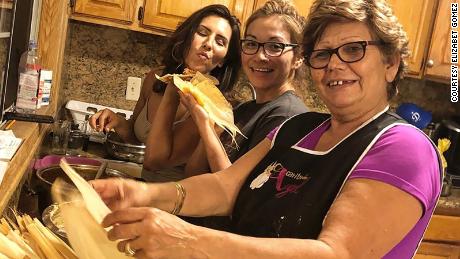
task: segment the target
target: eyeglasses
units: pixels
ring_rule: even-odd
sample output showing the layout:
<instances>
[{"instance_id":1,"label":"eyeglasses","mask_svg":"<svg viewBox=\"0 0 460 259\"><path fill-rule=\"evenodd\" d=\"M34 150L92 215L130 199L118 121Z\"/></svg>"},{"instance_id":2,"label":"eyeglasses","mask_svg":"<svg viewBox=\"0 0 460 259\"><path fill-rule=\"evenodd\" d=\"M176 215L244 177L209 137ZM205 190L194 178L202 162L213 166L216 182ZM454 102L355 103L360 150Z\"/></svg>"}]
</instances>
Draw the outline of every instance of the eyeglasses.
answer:
<instances>
[{"instance_id":1,"label":"eyeglasses","mask_svg":"<svg viewBox=\"0 0 460 259\"><path fill-rule=\"evenodd\" d=\"M284 51L287 47L291 47L294 48L298 46L298 44L291 44L275 42L265 42L263 43L252 40L244 39L240 41L242 52L248 55L252 55L256 54L259 50L259 49L262 45L264 52L267 56L273 57L277 57L282 55Z\"/></svg>"},{"instance_id":2,"label":"eyeglasses","mask_svg":"<svg viewBox=\"0 0 460 259\"><path fill-rule=\"evenodd\" d=\"M327 67L333 54L336 54L341 61L348 63L353 63L359 61L364 58L367 45L384 45L384 42L380 41L358 41L344 44L334 49L323 49L313 50L310 54L305 57L305 61L307 65L315 69L321 69Z\"/></svg>"}]
</instances>

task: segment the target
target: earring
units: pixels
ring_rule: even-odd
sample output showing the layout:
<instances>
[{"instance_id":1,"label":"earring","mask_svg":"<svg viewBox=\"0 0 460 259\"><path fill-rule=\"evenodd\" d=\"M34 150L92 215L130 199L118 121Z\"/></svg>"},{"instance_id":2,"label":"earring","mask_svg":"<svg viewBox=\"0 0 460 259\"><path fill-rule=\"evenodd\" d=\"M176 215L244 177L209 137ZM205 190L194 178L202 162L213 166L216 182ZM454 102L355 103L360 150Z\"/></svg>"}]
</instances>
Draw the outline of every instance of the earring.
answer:
<instances>
[{"instance_id":1,"label":"earring","mask_svg":"<svg viewBox=\"0 0 460 259\"><path fill-rule=\"evenodd\" d=\"M177 58L175 54L176 54L177 48L179 45L183 43L183 41L178 41L180 42L175 43L171 51L171 55L174 61L179 62L177 63L182 63L181 60L182 59Z\"/></svg>"}]
</instances>

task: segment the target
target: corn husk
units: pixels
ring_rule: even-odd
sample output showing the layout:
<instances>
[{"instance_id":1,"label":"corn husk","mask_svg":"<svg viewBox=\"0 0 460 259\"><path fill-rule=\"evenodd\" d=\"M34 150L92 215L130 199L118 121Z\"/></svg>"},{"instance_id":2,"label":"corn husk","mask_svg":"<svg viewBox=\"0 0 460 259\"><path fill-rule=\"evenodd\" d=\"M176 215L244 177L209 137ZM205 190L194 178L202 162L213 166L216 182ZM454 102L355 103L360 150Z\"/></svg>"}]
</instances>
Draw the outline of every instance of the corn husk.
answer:
<instances>
[{"instance_id":1,"label":"corn husk","mask_svg":"<svg viewBox=\"0 0 460 259\"><path fill-rule=\"evenodd\" d=\"M7 217L0 219L1 230L0 237L0 259L2 254L8 258L46 259L76 259L78 258L71 248L56 236L37 219L33 219L27 215L20 215L14 211L16 223Z\"/></svg>"},{"instance_id":2,"label":"corn husk","mask_svg":"<svg viewBox=\"0 0 460 259\"><path fill-rule=\"evenodd\" d=\"M46 257L44 253L40 247L39 244L34 241L31 234L26 232L22 234L22 237L26 242L33 250L38 256L41 259L46 259Z\"/></svg>"},{"instance_id":3,"label":"corn husk","mask_svg":"<svg viewBox=\"0 0 460 259\"><path fill-rule=\"evenodd\" d=\"M40 258L34 251L25 241L21 236L18 230L12 230L14 231L10 231L7 236L10 240L14 242L26 253L28 257L32 259L36 259Z\"/></svg>"},{"instance_id":4,"label":"corn husk","mask_svg":"<svg viewBox=\"0 0 460 259\"><path fill-rule=\"evenodd\" d=\"M443 138L439 138L441 139L438 139L437 147L441 156L441 158L443 170L447 167L447 162L445 158L443 153L449 149L451 143L449 139Z\"/></svg>"},{"instance_id":5,"label":"corn husk","mask_svg":"<svg viewBox=\"0 0 460 259\"><path fill-rule=\"evenodd\" d=\"M0 253L12 259L22 259L26 258L26 252L18 245L14 242L9 239L4 235L0 233Z\"/></svg>"},{"instance_id":6,"label":"corn husk","mask_svg":"<svg viewBox=\"0 0 460 259\"><path fill-rule=\"evenodd\" d=\"M46 238L46 236L41 230L34 220L27 215L23 216L23 220L28 232L29 232L33 241L38 245L40 249L47 258L64 258L58 251L57 249L50 240Z\"/></svg>"},{"instance_id":7,"label":"corn husk","mask_svg":"<svg viewBox=\"0 0 460 259\"><path fill-rule=\"evenodd\" d=\"M78 190L69 188L63 180L56 180L52 187L52 191L53 197L59 204L64 224L64 228L71 245L80 259L92 259L96 258L101 259L128 259L129 257L118 251L116 241L110 241L107 236L107 230L101 226L101 222L106 215L111 212L88 182L87 182L68 165L64 158L60 164L64 171L76 186Z\"/></svg>"},{"instance_id":8,"label":"corn husk","mask_svg":"<svg viewBox=\"0 0 460 259\"><path fill-rule=\"evenodd\" d=\"M220 127L229 133L234 141L237 133L243 135L242 133L234 123L233 110L231 104L226 99L221 92L213 83L213 82L197 71L195 78L194 76L190 81L184 81L178 76L174 75L173 78L174 85L178 87L183 92L192 94L196 100L198 104L204 108L208 114L211 120L212 120Z\"/></svg>"},{"instance_id":9,"label":"corn husk","mask_svg":"<svg viewBox=\"0 0 460 259\"><path fill-rule=\"evenodd\" d=\"M81 177L63 158L60 163L61 167L70 179L75 185L80 193L88 211L98 224L100 224L106 215L110 213L111 211L107 206L101 199L97 193L86 180ZM54 195L58 194L59 188L57 188L53 194L53 198L61 199L61 200L57 202L67 202L63 199L67 199L67 197L60 195ZM72 197L68 197L68 201L72 201L72 199L78 199L71 191ZM60 190L66 190L69 188L64 186L64 182L62 182L60 186L61 186Z\"/></svg>"},{"instance_id":10,"label":"corn husk","mask_svg":"<svg viewBox=\"0 0 460 259\"><path fill-rule=\"evenodd\" d=\"M4 235L7 235L9 231L9 227L1 222L0 227L0 233Z\"/></svg>"},{"instance_id":11,"label":"corn husk","mask_svg":"<svg viewBox=\"0 0 460 259\"><path fill-rule=\"evenodd\" d=\"M199 72L186 69L183 74L167 74L161 77L157 75L155 75L157 79L163 82L168 83L172 81L176 87L178 87L183 93L191 93L197 101L197 103L205 109L211 119L220 127L229 133L232 138L233 143L236 143L235 139L237 133L245 137L234 123L233 110L230 104L216 86L220 83L216 78L206 74L203 74Z\"/></svg>"},{"instance_id":12,"label":"corn husk","mask_svg":"<svg viewBox=\"0 0 460 259\"><path fill-rule=\"evenodd\" d=\"M73 259L78 259L77 255L74 252L70 247L53 233L46 228L39 220L35 218L34 222L37 227L43 235L52 245L64 258Z\"/></svg>"},{"instance_id":13,"label":"corn husk","mask_svg":"<svg viewBox=\"0 0 460 259\"><path fill-rule=\"evenodd\" d=\"M174 76L177 76L185 80L192 80L192 78L195 78L201 81L203 79L209 80L215 85L219 85L219 83L218 79L210 75L201 73L193 70L187 69L185 69L183 74L167 74L161 77L155 74L155 77L159 80L165 83L173 82L172 81Z\"/></svg>"}]
</instances>

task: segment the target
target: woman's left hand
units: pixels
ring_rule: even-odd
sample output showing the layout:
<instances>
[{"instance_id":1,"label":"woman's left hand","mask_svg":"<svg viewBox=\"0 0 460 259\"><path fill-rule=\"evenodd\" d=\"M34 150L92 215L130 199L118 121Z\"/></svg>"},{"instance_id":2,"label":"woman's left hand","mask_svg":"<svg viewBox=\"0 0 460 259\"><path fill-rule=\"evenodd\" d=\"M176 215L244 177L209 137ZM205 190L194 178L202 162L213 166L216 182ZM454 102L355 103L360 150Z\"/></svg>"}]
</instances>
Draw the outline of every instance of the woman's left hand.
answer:
<instances>
[{"instance_id":1,"label":"woman's left hand","mask_svg":"<svg viewBox=\"0 0 460 259\"><path fill-rule=\"evenodd\" d=\"M135 251L135 258L203 258L207 257L192 247L192 242L196 242L196 232L198 227L188 223L175 216L156 208L151 208L144 207L140 208L131 208L115 211L106 216L102 223L103 227L114 226L108 233L109 240L125 240L118 243L118 250L124 253L128 241L131 249Z\"/></svg>"}]
</instances>

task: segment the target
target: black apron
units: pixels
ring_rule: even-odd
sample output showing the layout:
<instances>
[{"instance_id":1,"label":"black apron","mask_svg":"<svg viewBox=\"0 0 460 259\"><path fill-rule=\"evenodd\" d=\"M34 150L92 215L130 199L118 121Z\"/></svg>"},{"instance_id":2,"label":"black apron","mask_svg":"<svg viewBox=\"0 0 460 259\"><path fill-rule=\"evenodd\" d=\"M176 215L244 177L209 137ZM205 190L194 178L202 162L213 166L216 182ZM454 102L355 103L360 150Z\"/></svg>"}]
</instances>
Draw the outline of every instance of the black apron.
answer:
<instances>
[{"instance_id":1,"label":"black apron","mask_svg":"<svg viewBox=\"0 0 460 259\"><path fill-rule=\"evenodd\" d=\"M389 112L385 112L343 140L329 152L318 152L292 147L307 134L329 119L329 115L310 112L295 116L283 124L275 137L273 146L267 154L252 171L243 185L237 198L232 215L232 232L244 235L258 237L280 237L317 239L322 227L322 223L331 205L347 178L369 146L383 129L396 122L405 123L398 115ZM268 180L259 188L251 189L250 184L263 172L267 172Z\"/></svg>"}]
</instances>

